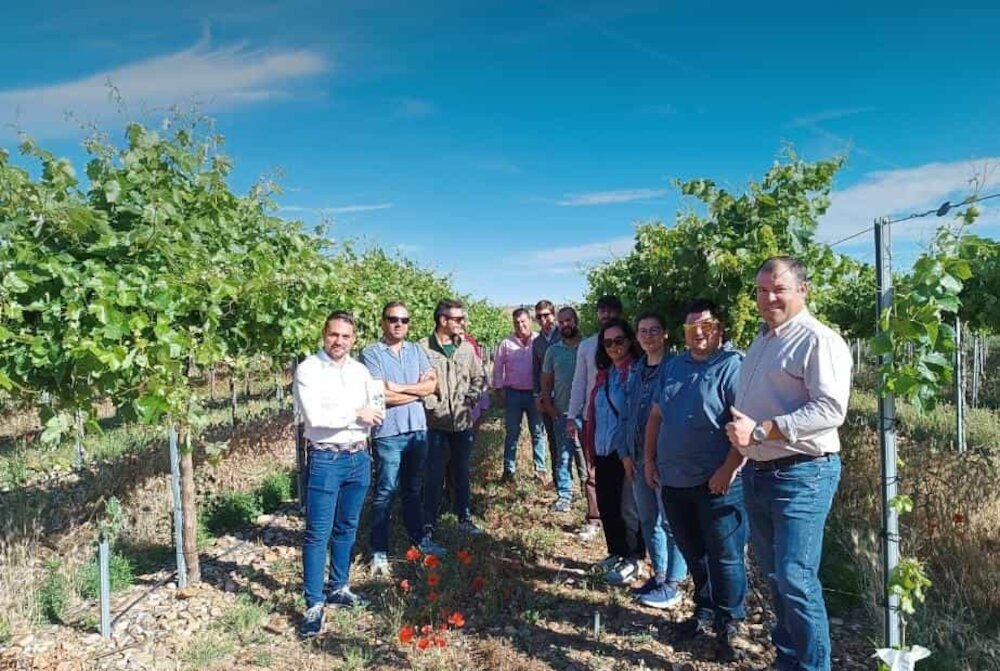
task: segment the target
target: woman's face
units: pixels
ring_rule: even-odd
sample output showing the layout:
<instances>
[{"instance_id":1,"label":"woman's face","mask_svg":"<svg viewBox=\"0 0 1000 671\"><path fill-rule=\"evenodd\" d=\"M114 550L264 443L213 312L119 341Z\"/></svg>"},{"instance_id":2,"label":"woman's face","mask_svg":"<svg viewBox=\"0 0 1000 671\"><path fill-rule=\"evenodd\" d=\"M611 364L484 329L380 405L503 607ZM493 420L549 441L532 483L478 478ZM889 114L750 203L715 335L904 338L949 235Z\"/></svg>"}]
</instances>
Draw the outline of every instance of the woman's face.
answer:
<instances>
[{"instance_id":1,"label":"woman's face","mask_svg":"<svg viewBox=\"0 0 1000 671\"><path fill-rule=\"evenodd\" d=\"M616 365L627 357L631 343L623 331L618 325L605 330L602 344L612 362Z\"/></svg>"},{"instance_id":2,"label":"woman's face","mask_svg":"<svg viewBox=\"0 0 1000 671\"><path fill-rule=\"evenodd\" d=\"M648 355L661 353L664 349L667 341L667 334L657 319L652 318L648 318L640 321L637 326L637 335L640 346L644 352Z\"/></svg>"}]
</instances>

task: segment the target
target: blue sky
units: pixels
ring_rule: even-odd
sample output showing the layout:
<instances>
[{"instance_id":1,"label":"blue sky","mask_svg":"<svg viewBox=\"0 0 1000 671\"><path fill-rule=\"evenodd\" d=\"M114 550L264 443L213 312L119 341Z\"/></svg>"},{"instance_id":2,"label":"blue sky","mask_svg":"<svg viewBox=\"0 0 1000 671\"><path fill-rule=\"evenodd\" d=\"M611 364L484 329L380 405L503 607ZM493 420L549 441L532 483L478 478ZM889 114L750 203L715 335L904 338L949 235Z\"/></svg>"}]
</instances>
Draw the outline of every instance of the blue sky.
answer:
<instances>
[{"instance_id":1,"label":"blue sky","mask_svg":"<svg viewBox=\"0 0 1000 671\"><path fill-rule=\"evenodd\" d=\"M1000 4L957 0L951 3L850 1L837 3L639 2L263 2L133 3L126 12L114 3L6 3L0 12L6 38L0 45L0 143L14 148L13 122L59 153L80 162L80 131L63 117L66 110L120 133L124 120L108 101L106 82L117 85L132 117L198 101L216 118L237 166L233 185L242 191L261 174L282 170L282 216L310 221L332 216L335 238L363 238L453 275L459 289L506 303L578 299L586 286L581 268L628 250L634 222L656 217L670 223L681 204L670 180L706 176L735 189L765 171L787 142L809 160L847 151L849 162L838 178L833 207L821 226L820 238L832 242L866 226L877 216L933 206L964 191L971 174L990 168L986 191L1000 190ZM897 229L898 259L908 259L928 236L927 224ZM986 208L978 233L1000 238L1000 208ZM871 238L865 236L839 248L871 261Z\"/></svg>"}]
</instances>

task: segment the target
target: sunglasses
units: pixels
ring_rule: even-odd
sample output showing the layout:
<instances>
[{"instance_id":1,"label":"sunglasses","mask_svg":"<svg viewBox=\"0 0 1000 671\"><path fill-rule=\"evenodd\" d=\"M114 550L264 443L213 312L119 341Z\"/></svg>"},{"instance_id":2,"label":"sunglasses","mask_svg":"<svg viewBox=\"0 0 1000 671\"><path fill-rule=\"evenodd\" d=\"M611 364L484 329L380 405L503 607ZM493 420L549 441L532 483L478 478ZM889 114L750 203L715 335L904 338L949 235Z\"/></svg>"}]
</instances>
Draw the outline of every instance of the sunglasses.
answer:
<instances>
[{"instance_id":1,"label":"sunglasses","mask_svg":"<svg viewBox=\"0 0 1000 671\"><path fill-rule=\"evenodd\" d=\"M628 340L624 335L613 338L605 338L603 341L603 345L605 348L609 348L613 346L623 346Z\"/></svg>"},{"instance_id":2,"label":"sunglasses","mask_svg":"<svg viewBox=\"0 0 1000 671\"><path fill-rule=\"evenodd\" d=\"M700 329L706 331L715 329L719 323L717 320L705 320L692 323L687 323L683 324L684 333L693 333Z\"/></svg>"},{"instance_id":3,"label":"sunglasses","mask_svg":"<svg viewBox=\"0 0 1000 671\"><path fill-rule=\"evenodd\" d=\"M386 321L391 324L410 324L410 317L386 316Z\"/></svg>"},{"instance_id":4,"label":"sunglasses","mask_svg":"<svg viewBox=\"0 0 1000 671\"><path fill-rule=\"evenodd\" d=\"M467 317L463 316L447 316L446 314L446 319L449 321L459 322L460 323L465 321Z\"/></svg>"}]
</instances>

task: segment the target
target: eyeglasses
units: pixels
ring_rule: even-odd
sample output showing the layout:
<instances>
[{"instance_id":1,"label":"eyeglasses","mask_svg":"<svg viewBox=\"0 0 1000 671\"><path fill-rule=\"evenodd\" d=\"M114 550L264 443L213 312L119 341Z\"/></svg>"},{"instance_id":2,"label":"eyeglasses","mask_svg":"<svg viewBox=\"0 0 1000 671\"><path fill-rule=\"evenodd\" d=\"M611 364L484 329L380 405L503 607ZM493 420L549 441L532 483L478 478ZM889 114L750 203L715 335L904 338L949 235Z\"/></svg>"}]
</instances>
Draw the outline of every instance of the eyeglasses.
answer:
<instances>
[{"instance_id":1,"label":"eyeglasses","mask_svg":"<svg viewBox=\"0 0 1000 671\"><path fill-rule=\"evenodd\" d=\"M639 336L658 336L664 333L663 328L656 327L647 328L639 329L637 332Z\"/></svg>"},{"instance_id":2,"label":"eyeglasses","mask_svg":"<svg viewBox=\"0 0 1000 671\"><path fill-rule=\"evenodd\" d=\"M554 314L551 312L542 312L540 313L536 313L535 315L535 319L539 321L546 317L550 317Z\"/></svg>"},{"instance_id":3,"label":"eyeglasses","mask_svg":"<svg viewBox=\"0 0 1000 671\"><path fill-rule=\"evenodd\" d=\"M445 316L448 321L452 321L460 323L464 322L466 319L465 315L459 316L453 316L445 315Z\"/></svg>"},{"instance_id":4,"label":"eyeglasses","mask_svg":"<svg viewBox=\"0 0 1000 671\"><path fill-rule=\"evenodd\" d=\"M720 323L716 320L703 320L696 322L683 324L684 333L693 333L700 329L704 331L714 330Z\"/></svg>"},{"instance_id":5,"label":"eyeglasses","mask_svg":"<svg viewBox=\"0 0 1000 671\"><path fill-rule=\"evenodd\" d=\"M605 338L603 341L603 345L605 348L609 348L613 346L623 346L628 340L624 335L613 338Z\"/></svg>"},{"instance_id":6,"label":"eyeglasses","mask_svg":"<svg viewBox=\"0 0 1000 671\"><path fill-rule=\"evenodd\" d=\"M385 318L388 323L393 324L410 324L410 317L388 316Z\"/></svg>"}]
</instances>

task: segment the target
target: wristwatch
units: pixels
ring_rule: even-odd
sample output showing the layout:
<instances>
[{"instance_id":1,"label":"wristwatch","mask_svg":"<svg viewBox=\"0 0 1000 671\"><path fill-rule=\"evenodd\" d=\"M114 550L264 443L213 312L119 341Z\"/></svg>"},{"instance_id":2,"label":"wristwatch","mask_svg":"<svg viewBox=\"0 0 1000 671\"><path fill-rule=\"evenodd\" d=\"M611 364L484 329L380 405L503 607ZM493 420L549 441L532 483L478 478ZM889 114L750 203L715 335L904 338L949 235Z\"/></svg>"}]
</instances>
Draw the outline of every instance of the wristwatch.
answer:
<instances>
[{"instance_id":1,"label":"wristwatch","mask_svg":"<svg viewBox=\"0 0 1000 671\"><path fill-rule=\"evenodd\" d=\"M754 428L751 434L752 441L758 444L764 442L767 438L767 432L762 424L757 424Z\"/></svg>"}]
</instances>

